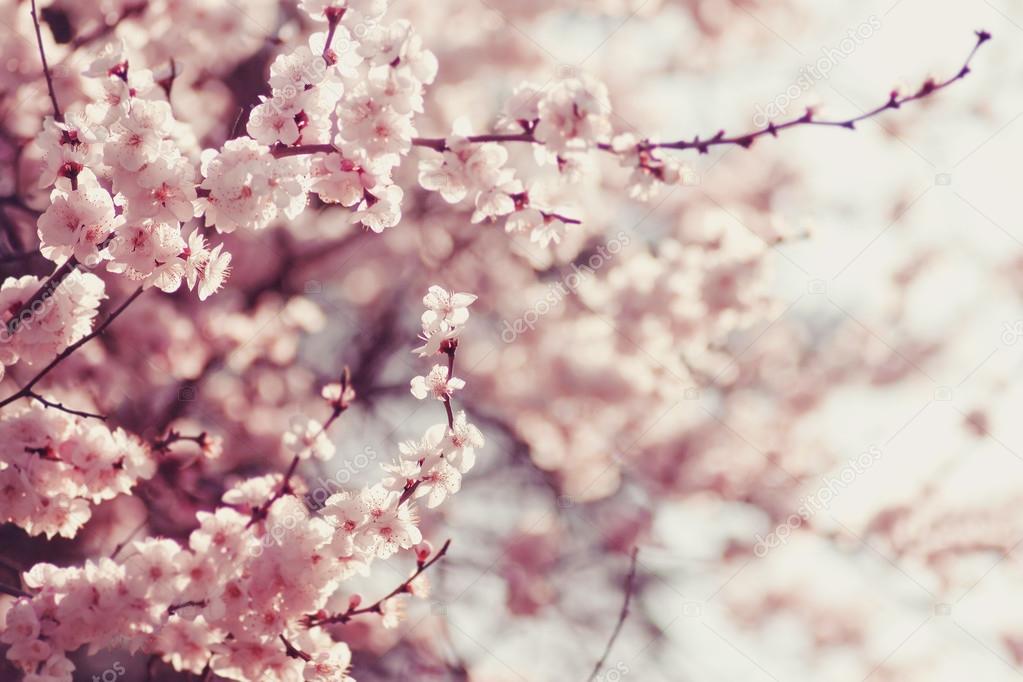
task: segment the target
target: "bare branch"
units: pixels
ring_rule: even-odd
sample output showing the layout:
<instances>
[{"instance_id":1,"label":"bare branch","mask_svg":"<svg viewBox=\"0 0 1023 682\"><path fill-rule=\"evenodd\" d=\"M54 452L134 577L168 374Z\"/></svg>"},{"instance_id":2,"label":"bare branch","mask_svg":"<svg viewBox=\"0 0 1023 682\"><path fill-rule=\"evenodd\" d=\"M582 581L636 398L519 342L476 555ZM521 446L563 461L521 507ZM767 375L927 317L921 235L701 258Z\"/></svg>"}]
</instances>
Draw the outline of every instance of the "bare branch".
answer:
<instances>
[{"instance_id":1,"label":"bare branch","mask_svg":"<svg viewBox=\"0 0 1023 682\"><path fill-rule=\"evenodd\" d=\"M93 418L105 421L108 417L104 415L70 408L65 406L61 403L48 400L41 395L32 391L28 391L25 397L33 399L39 402L48 408L52 408L77 416L85 418Z\"/></svg>"},{"instance_id":2,"label":"bare branch","mask_svg":"<svg viewBox=\"0 0 1023 682\"><path fill-rule=\"evenodd\" d=\"M629 609L633 593L637 567L638 548L634 548L631 553L631 561L630 568L625 581L625 592L624 601L615 626L601 656L589 677L587 682L592 682L597 678L609 655L615 642L619 635L629 614Z\"/></svg>"},{"instance_id":3,"label":"bare branch","mask_svg":"<svg viewBox=\"0 0 1023 682\"><path fill-rule=\"evenodd\" d=\"M33 21L39 51L49 95L54 113L54 119L60 123L64 120L63 115L57 100L54 88L52 76L46 56L41 33L40 24L38 17L35 0L31 0L31 14Z\"/></svg>"}]
</instances>

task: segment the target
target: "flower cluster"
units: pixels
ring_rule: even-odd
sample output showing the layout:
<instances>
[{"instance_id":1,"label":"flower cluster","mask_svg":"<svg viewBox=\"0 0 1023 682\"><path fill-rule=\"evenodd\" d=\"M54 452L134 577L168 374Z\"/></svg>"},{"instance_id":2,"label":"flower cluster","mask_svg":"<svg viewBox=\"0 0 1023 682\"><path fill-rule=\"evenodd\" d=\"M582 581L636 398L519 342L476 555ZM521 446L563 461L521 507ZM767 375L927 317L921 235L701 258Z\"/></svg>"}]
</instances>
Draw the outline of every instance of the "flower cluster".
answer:
<instances>
[{"instance_id":1,"label":"flower cluster","mask_svg":"<svg viewBox=\"0 0 1023 682\"><path fill-rule=\"evenodd\" d=\"M101 301L106 298L104 281L93 274L75 270L69 274L60 285L47 296L28 306L41 285L39 278L29 275L5 280L0 287L0 320L5 326L0 332L0 380L4 374L4 366L11 366L21 361L30 366L45 363L88 334Z\"/></svg>"},{"instance_id":2,"label":"flower cluster","mask_svg":"<svg viewBox=\"0 0 1023 682\"><path fill-rule=\"evenodd\" d=\"M0 418L0 521L16 523L32 535L73 537L91 516L91 506L130 491L139 479L149 479L155 472L155 462L145 444L120 429L111 430L98 421L79 418L34 404Z\"/></svg>"},{"instance_id":3,"label":"flower cluster","mask_svg":"<svg viewBox=\"0 0 1023 682\"><path fill-rule=\"evenodd\" d=\"M45 166L42 181L55 184L49 206L37 221L42 254L59 264L71 257L92 268L104 261L108 270L169 293L177 290L183 281L203 299L219 289L228 275L231 256L219 246L211 249L197 230L186 240L182 235L182 224L192 219L197 206L194 158L198 152L190 128L176 120L164 91L155 84L152 72L130 66L123 45L111 45L86 69L84 76L98 83L97 97L80 112L70 112L62 123L49 118L36 142L43 152Z\"/></svg>"},{"instance_id":4,"label":"flower cluster","mask_svg":"<svg viewBox=\"0 0 1023 682\"><path fill-rule=\"evenodd\" d=\"M186 547L171 539L153 538L131 542L118 557L87 561L82 568L36 564L23 578L31 596L19 599L8 611L1 641L9 645L7 659L37 679L70 682L74 667L66 654L87 645L92 652L115 646L160 657L177 671L199 673L207 669L224 678L238 680L349 680L350 649L319 626L368 613L379 614L385 627L398 623L400 593L422 593L418 579L433 551L418 527L414 499L425 498L431 509L460 488L461 476L471 468L484 438L461 411L454 416L445 398L449 421L429 428L421 440L401 443L397 463L386 466L383 481L331 495L317 515L303 500L304 485L292 478L299 462L312 454L328 460L334 450L324 431L356 398L346 371L340 383L326 385L321 392L332 414L325 424L303 419L283 440L296 452L289 472L244 479L227 490L214 512L197 512L198 527L189 534ZM0 423L4 507L31 532L72 534L89 516L89 504L127 491L136 478L151 475L155 468L149 449L125 434L40 408L32 408ZM367 574L373 561L391 558L402 551L414 554L419 570L396 591L373 606L359 608L361 596L350 595L347 610L332 617L326 610L333 596L352 575ZM437 334L451 363L474 296L431 287L422 319L428 346Z\"/></svg>"},{"instance_id":5,"label":"flower cluster","mask_svg":"<svg viewBox=\"0 0 1023 682\"><path fill-rule=\"evenodd\" d=\"M399 223L404 192L391 179L392 173L412 147L414 115L423 111L423 88L436 77L437 62L407 22L383 23L386 1L352 2L338 0L334 2L304 2L299 5L314 20L328 22L327 32L314 33L306 44L278 57L270 67L271 93L253 111L246 129L255 142L274 147L275 157L247 160L250 167L259 167L267 177L277 174L289 178L270 181L275 190L244 184L245 166L234 161L212 174L219 179L225 169L237 176L231 194L213 186L210 199L223 201L226 194L234 203L219 207L223 220L258 229L277 216L273 206L256 216L245 211L261 199L238 201L238 193L271 194L289 191L294 200L284 212L291 219L305 207L306 193L311 189L322 201L356 209L352 218L378 233ZM289 148L301 149L300 144L326 147L328 151L297 161L290 158ZM253 172L250 177L261 184L261 174ZM358 27L354 35L348 27Z\"/></svg>"}]
</instances>

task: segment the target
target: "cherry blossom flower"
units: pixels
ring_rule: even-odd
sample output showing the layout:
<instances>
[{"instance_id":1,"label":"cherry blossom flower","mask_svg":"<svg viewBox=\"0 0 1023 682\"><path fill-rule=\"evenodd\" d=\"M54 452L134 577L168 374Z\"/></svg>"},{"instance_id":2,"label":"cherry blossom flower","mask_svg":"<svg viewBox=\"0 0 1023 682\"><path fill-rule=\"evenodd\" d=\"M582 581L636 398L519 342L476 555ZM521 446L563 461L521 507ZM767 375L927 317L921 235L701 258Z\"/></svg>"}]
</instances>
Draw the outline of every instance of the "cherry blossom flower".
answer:
<instances>
[{"instance_id":1,"label":"cherry blossom flower","mask_svg":"<svg viewBox=\"0 0 1023 682\"><path fill-rule=\"evenodd\" d=\"M304 459L311 456L324 461L329 459L334 455L335 447L326 435L322 424L310 418L295 418L292 423L289 431L284 434L282 442L285 447L299 457Z\"/></svg>"},{"instance_id":2,"label":"cherry blossom flower","mask_svg":"<svg viewBox=\"0 0 1023 682\"><path fill-rule=\"evenodd\" d=\"M95 264L100 258L100 247L115 229L124 222L123 217L116 215L112 197L99 185L94 176L87 172L79 177L77 188L69 191L55 189L51 195L51 204L39 218L38 229L42 253L53 262L62 262L73 254L79 261Z\"/></svg>"},{"instance_id":3,"label":"cherry blossom flower","mask_svg":"<svg viewBox=\"0 0 1023 682\"><path fill-rule=\"evenodd\" d=\"M118 166L129 171L137 171L145 165L157 160L163 147L163 141L170 135L173 116L170 107L166 102L157 100L133 99L127 115L119 119L111 129L111 134L104 147L104 159L108 164Z\"/></svg>"},{"instance_id":4,"label":"cherry blossom flower","mask_svg":"<svg viewBox=\"0 0 1023 682\"><path fill-rule=\"evenodd\" d=\"M565 79L556 83L544 92L538 104L538 122L535 128L535 138L543 143L552 152L558 153L580 148L584 149L610 136L611 126L609 119L611 108L606 87L602 83L587 75L581 77Z\"/></svg>"},{"instance_id":5,"label":"cherry blossom flower","mask_svg":"<svg viewBox=\"0 0 1023 682\"><path fill-rule=\"evenodd\" d=\"M177 156L170 158L160 157L145 166L137 175L132 175L134 183L120 183L118 188L127 200L127 213L133 217L148 217L156 220L185 222L192 218L197 194L195 188L195 168L185 157Z\"/></svg>"},{"instance_id":6,"label":"cherry blossom flower","mask_svg":"<svg viewBox=\"0 0 1023 682\"><path fill-rule=\"evenodd\" d=\"M357 210L353 215L353 219L360 222L374 232L379 233L385 229L396 226L401 218L401 203L404 193L400 187L392 184L381 187L377 185L364 193L364 197Z\"/></svg>"},{"instance_id":7,"label":"cherry blossom flower","mask_svg":"<svg viewBox=\"0 0 1023 682\"><path fill-rule=\"evenodd\" d=\"M78 112L69 112L65 120L61 122L54 121L53 117L46 117L43 122L43 130L35 140L42 150L44 167L40 174L39 187L52 186L58 177L75 177L85 168L93 168L97 166L102 156L102 144L106 132L98 126L91 124L87 117Z\"/></svg>"},{"instance_id":8,"label":"cherry blossom flower","mask_svg":"<svg viewBox=\"0 0 1023 682\"><path fill-rule=\"evenodd\" d=\"M422 536L416 525L416 517L407 505L398 505L399 496L396 492L390 491L380 485L363 490L360 501L367 516L365 528L359 537L360 547L381 559L387 559L400 549L407 549L422 541Z\"/></svg>"},{"instance_id":9,"label":"cherry blossom flower","mask_svg":"<svg viewBox=\"0 0 1023 682\"><path fill-rule=\"evenodd\" d=\"M447 368L442 365L435 365L427 375L414 377L411 381L411 393L418 399L424 399L431 396L439 400L449 399L455 391L463 388L465 384L464 380L454 377L449 377Z\"/></svg>"}]
</instances>

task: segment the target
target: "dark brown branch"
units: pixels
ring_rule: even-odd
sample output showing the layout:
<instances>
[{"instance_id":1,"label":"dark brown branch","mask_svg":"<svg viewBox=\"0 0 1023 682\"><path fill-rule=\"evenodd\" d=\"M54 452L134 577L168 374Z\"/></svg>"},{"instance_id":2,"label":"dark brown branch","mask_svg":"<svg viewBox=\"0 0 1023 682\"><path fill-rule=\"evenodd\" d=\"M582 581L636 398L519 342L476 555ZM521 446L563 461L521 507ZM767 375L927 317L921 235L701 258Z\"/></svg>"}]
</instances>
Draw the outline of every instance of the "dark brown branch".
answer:
<instances>
[{"instance_id":1,"label":"dark brown branch","mask_svg":"<svg viewBox=\"0 0 1023 682\"><path fill-rule=\"evenodd\" d=\"M714 137L702 141L698 136L690 141L683 140L660 143L648 143L644 148L649 149L658 148L680 150L697 149L699 153L706 154L711 146L734 145L749 148L756 139L768 135L776 137L779 131L803 125L839 127L854 130L857 123L874 117L890 109L898 109L903 105L929 96L945 88L966 77L971 72L970 63L980 47L992 37L987 31L976 31L977 40L960 69L955 75L939 82L929 79L923 83L917 91L909 95L901 96L894 90L890 93L887 101L871 110L849 119L841 120L818 120L813 118L813 111L809 108L802 116L780 124L769 123L765 128L748 133L728 137L721 129Z\"/></svg>"},{"instance_id":2,"label":"dark brown branch","mask_svg":"<svg viewBox=\"0 0 1023 682\"><path fill-rule=\"evenodd\" d=\"M284 643L286 655L291 658L299 659L307 662L312 660L312 656L298 649L281 633L278 638Z\"/></svg>"},{"instance_id":3,"label":"dark brown branch","mask_svg":"<svg viewBox=\"0 0 1023 682\"><path fill-rule=\"evenodd\" d=\"M443 352L448 356L448 361L447 376L448 380L453 379L453 374L455 355L457 347L457 340L453 340L444 344L442 348ZM454 426L454 417L450 400L450 395L445 395L444 400L444 404L447 416L449 428L453 430Z\"/></svg>"},{"instance_id":4,"label":"dark brown branch","mask_svg":"<svg viewBox=\"0 0 1023 682\"><path fill-rule=\"evenodd\" d=\"M476 143L499 142L497 143L510 142L529 142L534 143L538 142L531 131L529 132L503 134L499 133L469 136L466 138L469 142ZM425 138L417 137L412 140L412 145L433 149L436 151L444 151L448 149L445 138Z\"/></svg>"},{"instance_id":5,"label":"dark brown branch","mask_svg":"<svg viewBox=\"0 0 1023 682\"><path fill-rule=\"evenodd\" d=\"M765 128L743 134L727 136L724 130L720 130L712 137L701 140L699 136L692 139L667 142L646 142L641 145L643 149L666 149L683 150L696 149L700 154L708 153L711 146L734 145L749 148L757 138L769 135L776 137L779 132L786 129L804 125L839 127L854 130L857 123L874 117L890 109L898 109L903 105L927 97L944 89L964 78L971 72L970 65L980 46L991 39L991 34L982 30L976 32L977 40L957 74L939 82L929 79L914 93L902 97L895 91L891 92L887 101L871 110L853 118L842 120L818 120L813 118L813 111L809 110L799 117L779 124L769 123ZM532 132L532 126L528 132L509 134L494 134L467 137L470 142L518 142L539 143ZM413 145L444 151L447 147L445 138L413 138ZM611 145L604 143L597 146L604 152L615 153Z\"/></svg>"},{"instance_id":6,"label":"dark brown branch","mask_svg":"<svg viewBox=\"0 0 1023 682\"><path fill-rule=\"evenodd\" d=\"M418 561L417 569L410 577L389 593L369 606L361 608L349 607L345 612L332 615L322 612L306 615L302 620L302 624L308 628L332 624L344 624L350 621L355 616L372 613L383 614L383 604L393 597L412 592L411 585L417 578L445 555L451 543L450 539L445 541L439 551L427 561Z\"/></svg>"},{"instance_id":7,"label":"dark brown branch","mask_svg":"<svg viewBox=\"0 0 1023 682\"><path fill-rule=\"evenodd\" d=\"M0 583L0 593L15 597L23 597L32 598L31 594L15 587Z\"/></svg>"},{"instance_id":8,"label":"dark brown branch","mask_svg":"<svg viewBox=\"0 0 1023 682\"><path fill-rule=\"evenodd\" d=\"M31 0L31 14L34 26L38 47L48 91L54 113L54 119L61 123L64 119L55 92L52 76L46 56L41 33L40 24L38 17L35 0Z\"/></svg>"},{"instance_id":9,"label":"dark brown branch","mask_svg":"<svg viewBox=\"0 0 1023 682\"><path fill-rule=\"evenodd\" d=\"M79 262L73 254L55 271L44 281L36 291L25 303L20 306L7 323L7 334L12 335L16 334L21 323L22 316L26 313L31 313L34 308L55 294L57 289L70 274L77 269Z\"/></svg>"},{"instance_id":10,"label":"dark brown branch","mask_svg":"<svg viewBox=\"0 0 1023 682\"><path fill-rule=\"evenodd\" d=\"M59 354L24 386L18 391L0 402L0 408L20 399L29 397L35 385L51 371L68 357L91 340L102 334L121 313L143 293L144 289L140 287L130 296L101 323L92 332L70 346Z\"/></svg>"},{"instance_id":11,"label":"dark brown branch","mask_svg":"<svg viewBox=\"0 0 1023 682\"><path fill-rule=\"evenodd\" d=\"M50 401L39 394L32 391L28 391L25 397L33 399L39 402L49 408L57 409L66 413L85 418L93 418L105 421L108 417L105 415L74 409L64 406L62 403Z\"/></svg>"},{"instance_id":12,"label":"dark brown branch","mask_svg":"<svg viewBox=\"0 0 1023 682\"><path fill-rule=\"evenodd\" d=\"M289 482L294 475L301 457L297 453L293 458L283 478L280 486L273 496L268 499L258 507L253 510L251 517L246 526L248 528L267 517L270 507L279 499L285 495L293 492Z\"/></svg>"},{"instance_id":13,"label":"dark brown branch","mask_svg":"<svg viewBox=\"0 0 1023 682\"><path fill-rule=\"evenodd\" d=\"M115 559L118 555L137 533L145 527L149 520L147 515L147 518L134 528L130 534L122 541L116 545L110 556L111 559Z\"/></svg>"},{"instance_id":14,"label":"dark brown branch","mask_svg":"<svg viewBox=\"0 0 1023 682\"><path fill-rule=\"evenodd\" d=\"M204 607L209 603L205 600L192 600L170 605L169 604L167 611L168 615L173 615L179 610L190 607Z\"/></svg>"},{"instance_id":15,"label":"dark brown branch","mask_svg":"<svg viewBox=\"0 0 1023 682\"><path fill-rule=\"evenodd\" d=\"M174 430L170 430L165 438L152 442L152 449L157 452L168 452L174 443L188 441L193 442L201 448L205 448L209 443L208 435L205 431L196 435L188 436L182 434Z\"/></svg>"},{"instance_id":16,"label":"dark brown branch","mask_svg":"<svg viewBox=\"0 0 1023 682\"><path fill-rule=\"evenodd\" d=\"M589 677L587 682L592 682L597 678L609 655L615 642L619 635L629 614L629 609L634 589L637 565L638 548L634 548L631 553L631 562L629 571L626 577L624 601L615 626L601 656Z\"/></svg>"}]
</instances>

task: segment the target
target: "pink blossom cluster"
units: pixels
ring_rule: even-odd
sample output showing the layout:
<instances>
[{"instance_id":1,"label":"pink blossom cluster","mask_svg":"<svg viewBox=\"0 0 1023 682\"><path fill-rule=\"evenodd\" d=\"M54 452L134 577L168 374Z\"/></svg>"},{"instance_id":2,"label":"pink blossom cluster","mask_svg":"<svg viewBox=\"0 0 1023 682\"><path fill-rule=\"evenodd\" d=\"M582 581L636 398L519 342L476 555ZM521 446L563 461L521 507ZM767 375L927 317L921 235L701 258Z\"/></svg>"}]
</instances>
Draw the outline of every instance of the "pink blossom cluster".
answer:
<instances>
[{"instance_id":1,"label":"pink blossom cluster","mask_svg":"<svg viewBox=\"0 0 1023 682\"><path fill-rule=\"evenodd\" d=\"M156 462L146 444L120 428L112 430L100 422L69 415L34 402L29 406L4 415L0 424L0 520L17 524L33 535L73 537L91 517L91 506L129 492L139 480L152 477L156 469Z\"/></svg>"},{"instance_id":2,"label":"pink blossom cluster","mask_svg":"<svg viewBox=\"0 0 1023 682\"><path fill-rule=\"evenodd\" d=\"M434 551L419 529L414 500L424 498L431 509L456 492L484 442L481 432L444 398L448 421L428 428L421 439L400 443L398 460L385 466L383 481L330 495L320 513L314 514L298 496L305 487L290 480L299 462L313 455L328 460L334 451L325 431L356 399L347 372L340 383L326 385L321 393L331 411L327 422L306 419L283 438L295 454L289 472L245 479L228 488L215 511L197 513L198 527L189 534L186 546L158 536L130 543L118 557L87 561L83 567L62 568L46 563L36 564L23 579L32 596L20 600L8 611L2 641L9 645L7 656L36 682L70 682L74 667L66 654L88 644L90 651L118 647L158 656L179 671L198 673L208 669L227 679L336 682L346 677L351 657L347 644L335 641L320 625L343 621L361 613L379 613L390 627L400 621L400 593L384 599L371 609L358 610L362 597L352 593L347 611L334 618L324 609L349 577L368 574L373 561L411 551L421 570ZM152 476L156 467L150 448L122 431L35 406L0 422L3 451L3 507L32 533L72 535L89 517L89 504L128 491L136 478ZM435 285L424 298L421 356L445 355L451 365L475 295L452 294ZM425 584L416 573L400 592L424 594Z\"/></svg>"},{"instance_id":3,"label":"pink blossom cluster","mask_svg":"<svg viewBox=\"0 0 1023 682\"><path fill-rule=\"evenodd\" d=\"M0 331L0 380L5 375L4 367L22 362L28 366L38 366L47 362L89 333L101 302L106 297L104 281L93 274L76 271L68 276L50 296L29 305L42 283L38 277L29 275L18 278L9 278L0 285L0 320L5 326Z\"/></svg>"}]
</instances>

